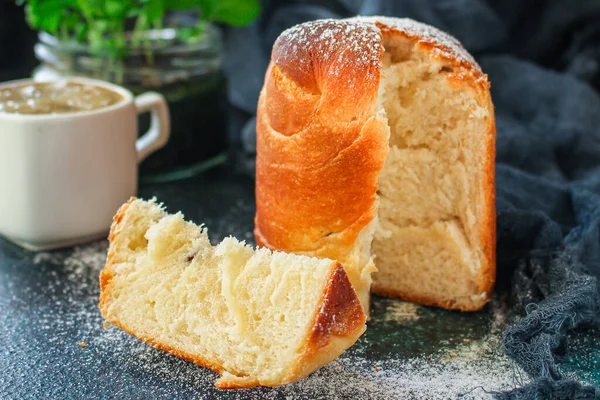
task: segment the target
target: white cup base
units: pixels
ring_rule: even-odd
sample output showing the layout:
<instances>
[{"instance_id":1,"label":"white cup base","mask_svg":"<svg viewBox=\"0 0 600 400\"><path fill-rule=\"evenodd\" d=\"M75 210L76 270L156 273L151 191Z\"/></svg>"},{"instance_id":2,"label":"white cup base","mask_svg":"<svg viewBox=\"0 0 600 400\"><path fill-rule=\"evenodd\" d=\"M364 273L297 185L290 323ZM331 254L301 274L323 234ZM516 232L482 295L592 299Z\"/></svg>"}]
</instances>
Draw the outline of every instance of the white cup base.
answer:
<instances>
[{"instance_id":1,"label":"white cup base","mask_svg":"<svg viewBox=\"0 0 600 400\"><path fill-rule=\"evenodd\" d=\"M108 231L100 233L61 241L49 242L31 242L12 238L4 236L1 237L4 239L28 250L37 252L42 251L54 250L58 249L91 242L102 239L106 239L108 235Z\"/></svg>"}]
</instances>

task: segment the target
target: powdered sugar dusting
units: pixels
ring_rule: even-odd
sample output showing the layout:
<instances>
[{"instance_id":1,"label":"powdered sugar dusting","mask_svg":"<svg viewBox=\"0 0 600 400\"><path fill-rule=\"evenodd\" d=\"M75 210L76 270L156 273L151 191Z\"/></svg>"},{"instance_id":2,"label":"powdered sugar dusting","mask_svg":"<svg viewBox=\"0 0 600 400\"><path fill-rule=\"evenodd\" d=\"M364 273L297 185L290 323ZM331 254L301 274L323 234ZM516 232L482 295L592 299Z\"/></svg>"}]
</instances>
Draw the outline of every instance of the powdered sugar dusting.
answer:
<instances>
[{"instance_id":1,"label":"powdered sugar dusting","mask_svg":"<svg viewBox=\"0 0 600 400\"><path fill-rule=\"evenodd\" d=\"M471 55L466 50L456 38L432 26L407 18L396 18L381 16L364 17L360 16L349 20L373 23L378 22L389 27L403 32L409 36L417 38L420 41L434 44L436 46L433 51L437 53L441 57L453 59L471 64L481 72L480 67Z\"/></svg>"},{"instance_id":2,"label":"powdered sugar dusting","mask_svg":"<svg viewBox=\"0 0 600 400\"><path fill-rule=\"evenodd\" d=\"M273 389L257 388L223 392L213 386L217 375L213 372L155 349L128 335L116 327L103 328L98 305L98 276L105 263L108 242L102 241L59 252L39 253L32 257L33 264L48 277L43 290L46 301L60 303L51 313L39 312L36 322L46 341L44 346L52 351L67 352L76 363L61 366L60 370L81 387L86 387L92 375L88 371L100 370L109 385L97 386L104 391L97 396L129 398L132 389L138 397L174 398L201 395L207 398L258 399L290 398L297 399L341 399L350 398L373 399L406 398L453 399L463 395L464 399L491 398L486 392L509 389L517 384L513 367L502 353L501 332L504 325L504 310L498 306L494 307L491 327L484 336L453 345L432 345L438 349L428 354L408 353L400 349L407 345L397 343L395 349L379 355L373 353L373 346L388 341L399 341L382 335L382 326L395 331L405 329L411 324L427 323L434 317L452 323L446 314L434 315L421 306L389 299L374 298L376 312L368 327L367 333L350 349L339 358L306 378L292 384ZM51 371L57 367L44 364L35 366ZM22 344L14 343L11 351L19 352ZM64 377L60 375L55 378L63 383ZM10 322L8 328L20 329Z\"/></svg>"},{"instance_id":3,"label":"powdered sugar dusting","mask_svg":"<svg viewBox=\"0 0 600 400\"><path fill-rule=\"evenodd\" d=\"M346 73L349 79L357 75L349 72L360 71L371 68L376 72L380 63L382 48L380 31L374 25L356 21L325 19L303 23L288 29L281 34L274 45L273 60L279 65L288 65L305 72L310 71L315 62L326 68L332 68L326 72L336 77Z\"/></svg>"},{"instance_id":4,"label":"powdered sugar dusting","mask_svg":"<svg viewBox=\"0 0 600 400\"><path fill-rule=\"evenodd\" d=\"M429 25L405 18L395 18L379 16L367 17L360 16L343 20L326 19L307 22L292 27L283 32L275 42L272 58L277 65L305 75L311 81L323 75L346 79L348 87L353 88L360 79L368 80L378 76L381 63L381 55L383 51L382 34L376 23L400 31L419 42L433 45L431 52L440 57L457 61L471 66L481 73L479 65L460 43L457 39L446 33Z\"/></svg>"},{"instance_id":5,"label":"powdered sugar dusting","mask_svg":"<svg viewBox=\"0 0 600 400\"><path fill-rule=\"evenodd\" d=\"M489 333L482 338L470 341L466 340L451 350L442 349L432 354L424 354L409 358L383 357L375 360L369 352L369 332L350 350L337 360L303 380L281 389L285 393L295 398L353 398L376 399L406 398L441 399L473 399L492 398L491 392L509 389L525 382L516 380L515 368L502 353L501 334L503 327L502 317L497 317L493 322ZM373 319L368 325L374 330L378 324L395 322L398 330L409 320L417 319L421 306L398 301L384 300L387 305L384 315L384 321ZM495 306L494 313L504 313L500 307Z\"/></svg>"},{"instance_id":6,"label":"powdered sugar dusting","mask_svg":"<svg viewBox=\"0 0 600 400\"><path fill-rule=\"evenodd\" d=\"M98 278L101 269L103 268L106 261L106 254L108 247L108 241L98 241L90 244L75 246L72 251L66 254L63 252L44 252L36 253L33 259L34 264L46 263L59 264L64 265L64 269L67 273L67 277L69 281L86 285L88 280Z\"/></svg>"},{"instance_id":7,"label":"powdered sugar dusting","mask_svg":"<svg viewBox=\"0 0 600 400\"><path fill-rule=\"evenodd\" d=\"M400 322L407 319L414 320L419 318L418 314L419 306L413 303L406 302L402 301L395 301L392 306L387 308L386 312L384 315L384 321L391 321Z\"/></svg>"},{"instance_id":8,"label":"powdered sugar dusting","mask_svg":"<svg viewBox=\"0 0 600 400\"><path fill-rule=\"evenodd\" d=\"M40 321L40 328L49 332L61 332L68 331L75 327L77 331L77 339L87 344L95 341L89 334L100 326L102 320L98 307L99 279L100 271L105 266L108 241L100 241L89 244L76 246L71 251L39 252L33 258L33 265L45 264L61 267L49 270L49 278L46 288L50 293L55 305L63 305L70 311L62 318L58 318L54 315L44 314ZM50 342L64 339L59 335L51 335Z\"/></svg>"},{"instance_id":9,"label":"powdered sugar dusting","mask_svg":"<svg viewBox=\"0 0 600 400\"><path fill-rule=\"evenodd\" d=\"M304 380L284 388L283 391L291 396L295 395L304 398L352 398L375 399L406 398L441 399L454 399L458 398L471 399L491 398L490 392L510 389L516 384L511 366L506 362L498 363L493 360L482 360L458 353L455 358L440 360L427 357L404 360L385 360L375 363L371 363L360 357L349 356L341 358Z\"/></svg>"}]
</instances>

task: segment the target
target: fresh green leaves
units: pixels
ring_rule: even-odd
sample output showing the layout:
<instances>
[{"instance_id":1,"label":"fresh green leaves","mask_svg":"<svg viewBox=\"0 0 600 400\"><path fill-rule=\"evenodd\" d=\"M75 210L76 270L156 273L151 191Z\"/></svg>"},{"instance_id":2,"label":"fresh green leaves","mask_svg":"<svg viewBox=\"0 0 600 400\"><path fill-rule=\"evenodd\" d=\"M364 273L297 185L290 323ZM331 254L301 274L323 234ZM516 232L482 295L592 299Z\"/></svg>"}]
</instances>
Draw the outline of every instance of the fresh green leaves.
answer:
<instances>
[{"instance_id":1,"label":"fresh green leaves","mask_svg":"<svg viewBox=\"0 0 600 400\"><path fill-rule=\"evenodd\" d=\"M61 24L66 23L69 28L73 28L73 22L75 17L79 23L89 23L98 19L104 19L123 24L127 18L132 17L144 18L148 23L153 24L161 20L168 10L199 10L202 20L220 22L235 26L241 26L249 24L259 15L261 8L258 0L18 0L18 2L26 4L28 22L33 28L54 33L59 31Z\"/></svg>"},{"instance_id":2,"label":"fresh green leaves","mask_svg":"<svg viewBox=\"0 0 600 400\"><path fill-rule=\"evenodd\" d=\"M234 26L241 26L248 25L260 14L261 8L259 0L162 0L166 10L188 10L198 8L202 19L206 21L213 21L225 23Z\"/></svg>"},{"instance_id":3,"label":"fresh green leaves","mask_svg":"<svg viewBox=\"0 0 600 400\"><path fill-rule=\"evenodd\" d=\"M129 11L131 5L131 1L113 0L104 0L104 12L107 18L123 19L126 18Z\"/></svg>"},{"instance_id":4,"label":"fresh green leaves","mask_svg":"<svg viewBox=\"0 0 600 400\"><path fill-rule=\"evenodd\" d=\"M261 8L258 0L197 0L200 7L201 17L206 20L222 22L234 26L243 26L250 23L260 14Z\"/></svg>"},{"instance_id":5,"label":"fresh green leaves","mask_svg":"<svg viewBox=\"0 0 600 400\"><path fill-rule=\"evenodd\" d=\"M71 9L76 5L74 0L30 0L27 2L26 13L27 22L33 27L53 33L57 33L62 23L71 13Z\"/></svg>"},{"instance_id":6,"label":"fresh green leaves","mask_svg":"<svg viewBox=\"0 0 600 400\"><path fill-rule=\"evenodd\" d=\"M131 20L135 20L135 31L139 32L154 27L160 27L167 11L198 11L200 19L197 27L183 30L181 39L190 38L192 33L201 31L206 21L214 21L236 26L243 26L252 22L259 14L261 10L259 0L16 0L20 4L25 4L27 22L32 28L57 35L64 39L73 38L80 42L86 42L96 51L103 50L117 59L125 54L125 46L124 33L126 24Z\"/></svg>"},{"instance_id":7,"label":"fresh green leaves","mask_svg":"<svg viewBox=\"0 0 600 400\"><path fill-rule=\"evenodd\" d=\"M150 24L154 24L162 20L164 16L166 10L165 5L166 1L162 0L145 0L144 3L143 13L146 17L146 19Z\"/></svg>"}]
</instances>

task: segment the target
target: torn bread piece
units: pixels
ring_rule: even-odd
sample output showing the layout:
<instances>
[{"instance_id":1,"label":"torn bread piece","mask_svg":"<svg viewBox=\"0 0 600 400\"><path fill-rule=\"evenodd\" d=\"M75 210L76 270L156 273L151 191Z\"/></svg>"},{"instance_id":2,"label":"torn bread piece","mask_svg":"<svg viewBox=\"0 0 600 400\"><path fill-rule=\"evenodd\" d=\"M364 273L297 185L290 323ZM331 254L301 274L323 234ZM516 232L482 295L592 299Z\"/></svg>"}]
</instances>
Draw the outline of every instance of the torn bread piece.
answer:
<instances>
[{"instance_id":1,"label":"torn bread piece","mask_svg":"<svg viewBox=\"0 0 600 400\"><path fill-rule=\"evenodd\" d=\"M182 214L169 215L154 201L132 199L116 213L110 234L107 263L100 276L100 308L105 319L134 336L156 347L215 371L222 375L215 385L220 388L234 388L258 386L277 386L301 379L337 357L355 342L365 330L365 314L342 266L334 261L270 251L264 248L255 250L230 236L214 247L209 242L206 229L185 221Z\"/></svg>"}]
</instances>

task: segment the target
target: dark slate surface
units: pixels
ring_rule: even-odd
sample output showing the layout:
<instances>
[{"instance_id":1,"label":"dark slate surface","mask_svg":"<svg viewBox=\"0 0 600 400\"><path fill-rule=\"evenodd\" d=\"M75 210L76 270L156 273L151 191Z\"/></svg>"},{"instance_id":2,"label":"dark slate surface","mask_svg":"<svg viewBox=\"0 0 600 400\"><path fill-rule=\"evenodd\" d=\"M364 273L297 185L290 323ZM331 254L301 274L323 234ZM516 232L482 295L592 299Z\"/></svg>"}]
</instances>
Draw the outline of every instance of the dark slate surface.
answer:
<instances>
[{"instance_id":1,"label":"dark slate surface","mask_svg":"<svg viewBox=\"0 0 600 400\"><path fill-rule=\"evenodd\" d=\"M0 399L56 399L121 398L128 399L181 398L308 398L455 398L462 393L467 393L464 398L486 398L485 390L505 390L521 382L502 352L501 333L506 321L501 300L497 300L480 313L464 314L421 307L388 299L374 298L372 319L367 332L356 345L341 358L301 382L278 389L255 389L236 391L219 391L213 387L216 374L146 345L114 327L104 328L97 306L98 273L103 264L107 243L103 241L48 253L32 253L0 239ZM252 241L251 231L253 223L253 183L248 179L217 171L202 178L179 183L144 187L139 195L146 198L156 196L172 211L182 210L188 219L207 224L213 242L229 234ZM586 383L600 383L600 347L593 333L589 331L570 342L569 357L561 367L567 375Z\"/></svg>"}]
</instances>

